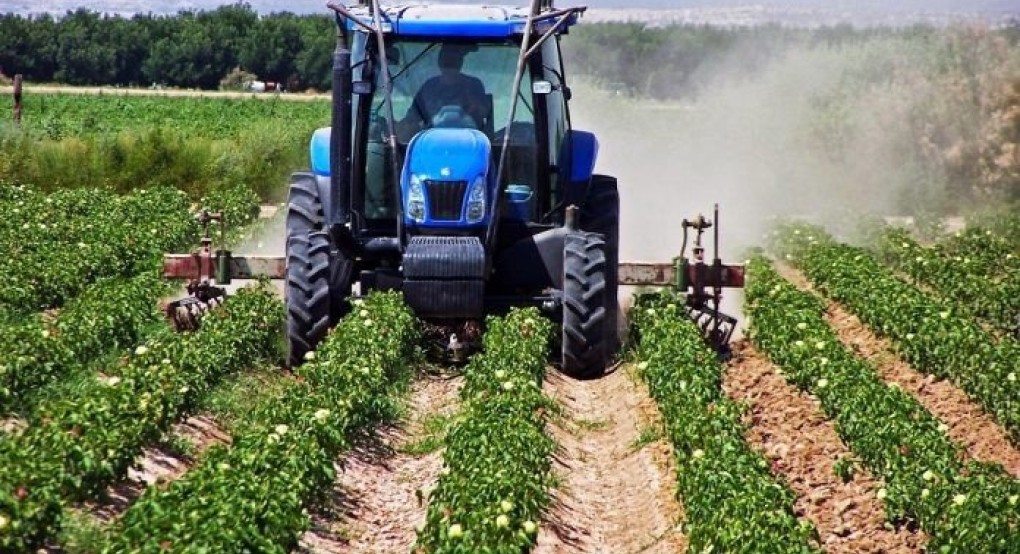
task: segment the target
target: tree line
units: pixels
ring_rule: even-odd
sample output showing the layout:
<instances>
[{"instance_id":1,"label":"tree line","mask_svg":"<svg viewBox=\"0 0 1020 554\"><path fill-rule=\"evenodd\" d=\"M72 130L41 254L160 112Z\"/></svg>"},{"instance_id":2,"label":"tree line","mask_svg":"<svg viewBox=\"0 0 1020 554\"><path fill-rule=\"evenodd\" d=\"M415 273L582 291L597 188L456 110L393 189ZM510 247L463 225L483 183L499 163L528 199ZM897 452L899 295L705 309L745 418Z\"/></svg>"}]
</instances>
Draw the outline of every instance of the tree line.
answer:
<instances>
[{"instance_id":1,"label":"tree line","mask_svg":"<svg viewBox=\"0 0 1020 554\"><path fill-rule=\"evenodd\" d=\"M250 5L241 3L206 11L183 11L173 15L139 14L129 18L80 9L57 18L49 15L22 16L15 14L0 14L0 75L22 73L29 81L87 85L147 86L155 83L175 87L216 89L226 77L239 69L263 80L283 83L288 90L328 89L330 85L331 54L335 44L334 22L328 14L300 15L281 13L260 16ZM751 75L794 45L831 46L891 35L925 38L941 31L930 26L861 29L846 25L807 29L772 25L752 27L727 27L682 24L654 27L639 23L603 23L580 24L563 43L569 71L627 94L665 98L696 94L701 84L721 69ZM1002 31L1014 45L1020 36L1020 26L1014 24Z\"/></svg>"}]
</instances>

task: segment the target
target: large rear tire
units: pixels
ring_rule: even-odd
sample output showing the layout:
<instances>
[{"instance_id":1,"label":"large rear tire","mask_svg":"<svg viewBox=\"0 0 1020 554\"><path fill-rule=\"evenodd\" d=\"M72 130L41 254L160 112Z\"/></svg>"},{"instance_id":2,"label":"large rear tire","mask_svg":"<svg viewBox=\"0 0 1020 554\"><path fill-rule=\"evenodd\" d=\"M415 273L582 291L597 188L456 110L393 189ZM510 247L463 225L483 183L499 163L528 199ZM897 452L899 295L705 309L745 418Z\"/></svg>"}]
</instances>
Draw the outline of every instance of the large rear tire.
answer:
<instances>
[{"instance_id":1,"label":"large rear tire","mask_svg":"<svg viewBox=\"0 0 1020 554\"><path fill-rule=\"evenodd\" d=\"M586 198L580 213L579 227L585 231L601 234L605 242L606 271L606 294L605 292L607 347L609 357L613 357L620 347L618 282L620 205L617 178L609 176L594 175Z\"/></svg>"},{"instance_id":2,"label":"large rear tire","mask_svg":"<svg viewBox=\"0 0 1020 554\"><path fill-rule=\"evenodd\" d=\"M288 367L296 367L305 361L306 357L326 335L331 325L330 262L330 244L326 232L320 231L288 237L287 248L287 274L286 287L288 350Z\"/></svg>"},{"instance_id":3,"label":"large rear tire","mask_svg":"<svg viewBox=\"0 0 1020 554\"><path fill-rule=\"evenodd\" d=\"M563 300L561 340L561 367L564 372L576 378L586 378L597 377L604 372L610 358L606 330L606 244L600 234L574 231L566 236L564 246L563 275Z\"/></svg>"}]
</instances>

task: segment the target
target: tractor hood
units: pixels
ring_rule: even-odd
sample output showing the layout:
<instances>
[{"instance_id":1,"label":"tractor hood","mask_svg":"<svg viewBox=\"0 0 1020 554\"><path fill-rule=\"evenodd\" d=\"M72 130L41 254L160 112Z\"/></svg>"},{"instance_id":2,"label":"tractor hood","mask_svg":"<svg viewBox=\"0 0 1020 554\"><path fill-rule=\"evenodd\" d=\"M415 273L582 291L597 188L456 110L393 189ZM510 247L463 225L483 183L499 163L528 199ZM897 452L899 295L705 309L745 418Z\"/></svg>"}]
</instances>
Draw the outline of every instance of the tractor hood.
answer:
<instances>
[{"instance_id":1,"label":"tractor hood","mask_svg":"<svg viewBox=\"0 0 1020 554\"><path fill-rule=\"evenodd\" d=\"M472 230L487 225L492 197L490 178L491 142L481 131L465 128L435 128L420 132L410 142L401 175L402 196L404 200L404 223L409 229L422 228L460 230Z\"/></svg>"}]
</instances>

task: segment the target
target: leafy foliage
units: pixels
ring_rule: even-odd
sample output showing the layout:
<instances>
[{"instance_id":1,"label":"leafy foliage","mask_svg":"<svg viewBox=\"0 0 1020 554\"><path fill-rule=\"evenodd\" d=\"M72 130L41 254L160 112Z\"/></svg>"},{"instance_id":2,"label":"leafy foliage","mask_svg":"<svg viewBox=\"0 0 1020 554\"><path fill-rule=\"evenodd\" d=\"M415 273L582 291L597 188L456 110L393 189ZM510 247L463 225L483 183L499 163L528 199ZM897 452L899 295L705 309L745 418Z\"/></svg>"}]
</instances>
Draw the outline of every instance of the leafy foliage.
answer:
<instances>
[{"instance_id":1,"label":"leafy foliage","mask_svg":"<svg viewBox=\"0 0 1020 554\"><path fill-rule=\"evenodd\" d=\"M1020 383L1019 379L1020 344L1010 339L997 340L972 319L962 314L951 302L937 299L898 279L863 249L836 243L820 228L808 226L791 226L778 231L775 248L801 269L822 292L844 305L876 332L891 339L898 354L918 369L949 379L977 401L1004 426L1013 442L1020 442Z\"/></svg>"},{"instance_id":2,"label":"leafy foliage","mask_svg":"<svg viewBox=\"0 0 1020 554\"><path fill-rule=\"evenodd\" d=\"M41 405L27 428L0 440L0 514L6 524L0 531L0 551L23 552L37 548L60 527L65 502L96 498L110 484L123 477L144 445L159 438L174 421L186 414L221 376L244 368L274 352L283 315L282 306L269 290L263 288L240 291L219 310L205 317L201 331L190 334L163 333L83 385L78 396L54 400Z\"/></svg>"},{"instance_id":3,"label":"leafy foliage","mask_svg":"<svg viewBox=\"0 0 1020 554\"><path fill-rule=\"evenodd\" d=\"M798 387L817 396L827 416L835 420L837 432L867 467L884 480L884 487L875 493L884 503L890 521L900 524L913 520L931 536L928 552L1006 553L1014 551L1018 543L1020 482L1005 473L1000 466L960 462L959 446L952 444L937 420L912 397L895 386L887 386L868 364L845 347L824 319L825 304L817 297L801 291L778 275L766 259L756 257L751 264L745 303L752 322L751 338L783 371L784 376ZM847 285L835 283L829 290ZM831 273L834 265L825 265Z\"/></svg>"},{"instance_id":4,"label":"leafy foliage","mask_svg":"<svg viewBox=\"0 0 1020 554\"><path fill-rule=\"evenodd\" d=\"M683 500L687 520L685 527L692 551L741 553L762 552L807 554L820 552L814 539L816 532L810 524L799 522L793 510L794 493L775 481L766 460L744 442L744 427L740 420L742 408L725 397L721 387L723 369L714 352L705 345L700 331L687 319L678 303L683 301L665 294L652 297L634 309L632 320L640 339L636 354L641 373L662 413L677 462L678 491Z\"/></svg>"},{"instance_id":5,"label":"leafy foliage","mask_svg":"<svg viewBox=\"0 0 1020 554\"><path fill-rule=\"evenodd\" d=\"M485 352L475 356L465 371L466 382L461 394L464 408L447 435L443 471L436 489L430 494L426 522L419 532L416 551L434 553L468 553L483 552L514 554L528 551L534 545L540 513L548 503L549 472L554 443L545 431L545 414L550 402L540 391L552 325L534 309L514 310L506 318L489 318L484 342Z\"/></svg>"},{"instance_id":6,"label":"leafy foliage","mask_svg":"<svg viewBox=\"0 0 1020 554\"><path fill-rule=\"evenodd\" d=\"M400 296L392 293L372 295L332 331L310 362L298 368L297 378L274 401L262 405L235 426L231 447L216 447L204 457L199 466L168 487L151 487L124 515L106 553L170 550L185 553L290 552L309 523L305 507L329 490L335 477L333 459L348 448L355 435L372 424L395 416L399 400L397 395L405 389L410 376L408 366L414 359L419 327Z\"/></svg>"}]
</instances>

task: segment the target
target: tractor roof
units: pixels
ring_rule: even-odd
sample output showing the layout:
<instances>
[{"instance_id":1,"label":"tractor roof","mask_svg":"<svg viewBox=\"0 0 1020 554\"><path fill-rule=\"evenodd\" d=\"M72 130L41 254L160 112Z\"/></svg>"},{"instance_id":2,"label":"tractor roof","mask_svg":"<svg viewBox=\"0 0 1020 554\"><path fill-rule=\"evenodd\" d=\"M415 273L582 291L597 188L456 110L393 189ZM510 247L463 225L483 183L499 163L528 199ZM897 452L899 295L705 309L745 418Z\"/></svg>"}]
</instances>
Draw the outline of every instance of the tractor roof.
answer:
<instances>
[{"instance_id":1,"label":"tractor roof","mask_svg":"<svg viewBox=\"0 0 1020 554\"><path fill-rule=\"evenodd\" d=\"M523 35L528 15L528 7L489 6L456 4L407 4L396 6L382 6L384 31L401 36L452 38L501 38ZM535 32L543 33L554 27L559 18L551 17L535 22ZM351 8L352 13L366 23L372 22L372 15L366 6ZM559 32L563 33L579 19L579 11L568 14L568 19ZM356 29L357 25L348 21L349 28Z\"/></svg>"}]
</instances>

